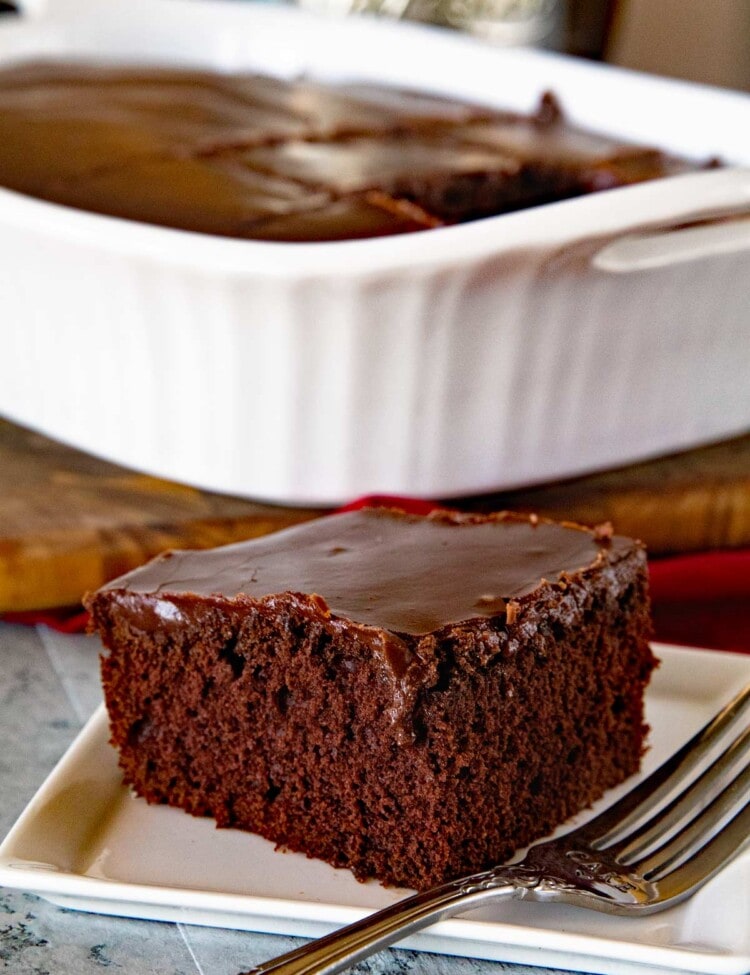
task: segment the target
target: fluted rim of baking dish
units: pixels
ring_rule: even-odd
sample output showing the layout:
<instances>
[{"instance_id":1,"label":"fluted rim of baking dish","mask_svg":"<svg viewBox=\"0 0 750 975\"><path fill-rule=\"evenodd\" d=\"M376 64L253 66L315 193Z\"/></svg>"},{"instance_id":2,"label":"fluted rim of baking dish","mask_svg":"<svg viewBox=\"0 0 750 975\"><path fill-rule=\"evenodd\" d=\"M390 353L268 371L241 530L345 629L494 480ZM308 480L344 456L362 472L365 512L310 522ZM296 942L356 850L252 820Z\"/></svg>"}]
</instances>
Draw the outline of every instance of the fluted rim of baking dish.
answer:
<instances>
[{"instance_id":1,"label":"fluted rim of baking dish","mask_svg":"<svg viewBox=\"0 0 750 975\"><path fill-rule=\"evenodd\" d=\"M165 266L193 268L226 276L260 273L272 278L293 279L335 272L356 276L423 269L433 271L443 266L455 267L508 252L558 246L583 237L606 239L617 232L666 227L680 214L689 212L693 220L720 214L730 208L750 207L750 168L738 168L687 174L606 191L606 206L602 206L601 193L462 224L391 237L360 240L306 243L269 242L228 238L149 224L83 211L33 198L0 187L0 225L40 231L48 238L94 244L102 251L115 252L122 256L152 259ZM635 209L649 216L634 221Z\"/></svg>"}]
</instances>

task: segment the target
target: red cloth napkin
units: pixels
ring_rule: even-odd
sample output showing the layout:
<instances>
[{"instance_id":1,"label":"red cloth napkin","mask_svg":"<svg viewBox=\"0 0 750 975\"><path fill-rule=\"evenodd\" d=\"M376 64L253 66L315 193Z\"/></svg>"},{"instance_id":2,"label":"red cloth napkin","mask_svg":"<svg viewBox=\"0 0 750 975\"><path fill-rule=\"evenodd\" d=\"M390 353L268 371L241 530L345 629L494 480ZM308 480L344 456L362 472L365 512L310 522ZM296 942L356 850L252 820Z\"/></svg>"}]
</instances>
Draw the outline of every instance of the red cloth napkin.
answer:
<instances>
[{"instance_id":1,"label":"red cloth napkin","mask_svg":"<svg viewBox=\"0 0 750 975\"><path fill-rule=\"evenodd\" d=\"M651 585L656 639L664 642L750 653L750 548L683 555L650 560ZM83 632L89 615L79 607L57 611L10 613L4 615L5 621L29 624L42 623L62 632ZM426 514L438 506L432 502L404 497L376 495L360 498L338 510L343 511L354 510L367 506L393 506L417 514Z\"/></svg>"},{"instance_id":2,"label":"red cloth napkin","mask_svg":"<svg viewBox=\"0 0 750 975\"><path fill-rule=\"evenodd\" d=\"M0 615L0 619L6 622L27 625L43 624L57 631L65 633L80 633L85 631L89 616L88 612L79 607L51 609L39 611L10 612Z\"/></svg>"},{"instance_id":3,"label":"red cloth napkin","mask_svg":"<svg viewBox=\"0 0 750 975\"><path fill-rule=\"evenodd\" d=\"M652 560L650 564L651 589L656 638L664 642L706 647L750 653L750 549L706 552Z\"/></svg>"}]
</instances>

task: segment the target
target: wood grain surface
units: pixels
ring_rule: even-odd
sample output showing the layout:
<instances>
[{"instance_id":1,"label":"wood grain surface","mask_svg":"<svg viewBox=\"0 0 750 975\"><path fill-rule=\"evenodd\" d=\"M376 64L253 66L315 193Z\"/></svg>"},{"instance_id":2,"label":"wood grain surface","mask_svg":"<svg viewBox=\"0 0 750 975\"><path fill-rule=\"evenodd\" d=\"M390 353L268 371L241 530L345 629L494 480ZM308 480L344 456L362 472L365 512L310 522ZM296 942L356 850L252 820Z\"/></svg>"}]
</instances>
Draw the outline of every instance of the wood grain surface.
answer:
<instances>
[{"instance_id":1,"label":"wood grain surface","mask_svg":"<svg viewBox=\"0 0 750 975\"><path fill-rule=\"evenodd\" d=\"M148 476L102 461L0 419L0 612L45 608L78 604L83 593L148 560L166 548L207 548L263 534L317 515L315 511L276 507L204 492Z\"/></svg>"},{"instance_id":2,"label":"wood grain surface","mask_svg":"<svg viewBox=\"0 0 750 975\"><path fill-rule=\"evenodd\" d=\"M208 493L134 472L86 455L0 418L0 612L31 610L78 604L83 593L140 564L168 547L209 547L270 532L322 514L314 509L276 506ZM519 509L589 523L611 520L618 532L644 539L653 555L750 545L750 435L730 441L671 457L552 485L450 502L455 506L473 510Z\"/></svg>"}]
</instances>

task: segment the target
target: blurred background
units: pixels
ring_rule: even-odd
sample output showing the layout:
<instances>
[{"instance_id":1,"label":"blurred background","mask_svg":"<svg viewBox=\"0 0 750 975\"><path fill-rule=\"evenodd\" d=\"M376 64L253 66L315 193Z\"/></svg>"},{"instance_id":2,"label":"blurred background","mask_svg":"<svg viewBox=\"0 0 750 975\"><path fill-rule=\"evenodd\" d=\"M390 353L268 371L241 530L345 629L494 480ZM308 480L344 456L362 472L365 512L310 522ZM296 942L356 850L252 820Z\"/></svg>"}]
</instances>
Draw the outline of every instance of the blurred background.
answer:
<instances>
[{"instance_id":1,"label":"blurred background","mask_svg":"<svg viewBox=\"0 0 750 975\"><path fill-rule=\"evenodd\" d=\"M609 3L592 0L570 0L570 31L569 42L576 53L587 53L587 43L598 44L609 62L645 71L750 91L750 4L745 0L632 0ZM597 20L597 10L601 14L601 8L607 8L604 20Z\"/></svg>"},{"instance_id":2,"label":"blurred background","mask_svg":"<svg viewBox=\"0 0 750 975\"><path fill-rule=\"evenodd\" d=\"M643 71L750 91L750 2L746 0L563 0L298 0L301 6L332 13L371 12L458 28L504 44L532 44Z\"/></svg>"},{"instance_id":3,"label":"blurred background","mask_svg":"<svg viewBox=\"0 0 750 975\"><path fill-rule=\"evenodd\" d=\"M364 13L427 23L465 31L499 44L537 46L655 74L750 92L750 0L560 0L268 0L296 4L304 8L333 15ZM43 5L46 0L0 0L0 16Z\"/></svg>"},{"instance_id":4,"label":"blurred background","mask_svg":"<svg viewBox=\"0 0 750 975\"><path fill-rule=\"evenodd\" d=\"M269 0L269 2L286 2L333 15L368 13L422 22L463 30L500 44L533 45L651 73L750 92L750 0L566 0ZM46 0L0 0L0 13L12 14L20 8L42 5Z\"/></svg>"}]
</instances>

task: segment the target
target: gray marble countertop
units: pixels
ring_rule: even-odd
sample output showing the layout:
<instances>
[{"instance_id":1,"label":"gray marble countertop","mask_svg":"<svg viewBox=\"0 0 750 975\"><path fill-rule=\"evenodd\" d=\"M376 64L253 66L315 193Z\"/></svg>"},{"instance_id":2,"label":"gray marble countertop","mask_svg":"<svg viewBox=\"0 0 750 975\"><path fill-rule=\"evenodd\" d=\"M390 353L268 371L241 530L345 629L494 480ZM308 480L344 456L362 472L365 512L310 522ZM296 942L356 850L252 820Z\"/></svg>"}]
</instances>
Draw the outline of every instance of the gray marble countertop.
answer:
<instances>
[{"instance_id":1,"label":"gray marble countertop","mask_svg":"<svg viewBox=\"0 0 750 975\"><path fill-rule=\"evenodd\" d=\"M299 939L204 927L102 916L63 909L25 892L0 888L0 970L20 975L93 975L107 969L120 975L234 975L295 946ZM12 824L101 700L98 676L99 644L97 638L59 634L41 626L34 628L0 623L0 799L0 836L5 836ZM388 973L423 975L538 975L549 970L393 949L379 954L353 969L361 975Z\"/></svg>"}]
</instances>

